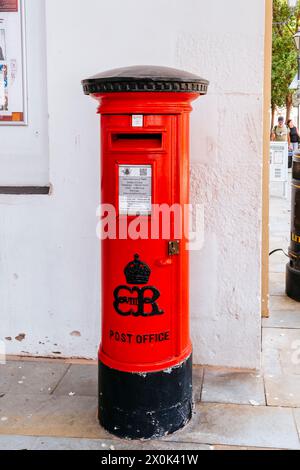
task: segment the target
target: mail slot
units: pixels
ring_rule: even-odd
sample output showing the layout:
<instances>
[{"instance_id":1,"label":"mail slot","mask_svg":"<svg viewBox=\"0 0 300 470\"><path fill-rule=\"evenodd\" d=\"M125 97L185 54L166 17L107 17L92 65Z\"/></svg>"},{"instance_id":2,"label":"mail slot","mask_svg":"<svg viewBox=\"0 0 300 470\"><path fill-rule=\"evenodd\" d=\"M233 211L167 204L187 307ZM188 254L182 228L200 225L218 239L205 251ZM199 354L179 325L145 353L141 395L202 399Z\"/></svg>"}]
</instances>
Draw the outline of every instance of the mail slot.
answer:
<instances>
[{"instance_id":1,"label":"mail slot","mask_svg":"<svg viewBox=\"0 0 300 470\"><path fill-rule=\"evenodd\" d=\"M101 118L101 199L103 212L102 251L102 336L99 354L99 421L110 433L127 438L153 438L172 433L187 424L192 414L192 347L189 330L189 261L187 225L189 217L184 209L189 203L189 122L192 101L207 92L208 81L192 74L169 68L152 66L142 67L137 66L109 71L83 81L84 92L98 101ZM114 213L112 230L106 230L109 224L106 213Z\"/></svg>"},{"instance_id":2,"label":"mail slot","mask_svg":"<svg viewBox=\"0 0 300 470\"><path fill-rule=\"evenodd\" d=\"M150 133L149 134L141 133L136 134L130 133L125 134L123 133L112 134L112 139L113 143L127 143L128 147L135 146L141 146L144 151L144 147L153 147L157 148L161 147L162 141L162 134L158 134Z\"/></svg>"}]
</instances>

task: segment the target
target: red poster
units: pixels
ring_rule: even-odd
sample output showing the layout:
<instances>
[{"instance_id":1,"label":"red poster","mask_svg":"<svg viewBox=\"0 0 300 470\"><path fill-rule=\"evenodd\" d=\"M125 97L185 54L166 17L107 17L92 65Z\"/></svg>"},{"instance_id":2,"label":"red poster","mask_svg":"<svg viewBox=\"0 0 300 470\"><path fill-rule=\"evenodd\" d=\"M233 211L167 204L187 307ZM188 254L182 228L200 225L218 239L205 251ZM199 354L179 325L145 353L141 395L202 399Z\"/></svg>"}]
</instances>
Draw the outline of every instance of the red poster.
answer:
<instances>
[{"instance_id":1,"label":"red poster","mask_svg":"<svg viewBox=\"0 0 300 470\"><path fill-rule=\"evenodd\" d=\"M18 12L18 0L0 0L0 12Z\"/></svg>"}]
</instances>

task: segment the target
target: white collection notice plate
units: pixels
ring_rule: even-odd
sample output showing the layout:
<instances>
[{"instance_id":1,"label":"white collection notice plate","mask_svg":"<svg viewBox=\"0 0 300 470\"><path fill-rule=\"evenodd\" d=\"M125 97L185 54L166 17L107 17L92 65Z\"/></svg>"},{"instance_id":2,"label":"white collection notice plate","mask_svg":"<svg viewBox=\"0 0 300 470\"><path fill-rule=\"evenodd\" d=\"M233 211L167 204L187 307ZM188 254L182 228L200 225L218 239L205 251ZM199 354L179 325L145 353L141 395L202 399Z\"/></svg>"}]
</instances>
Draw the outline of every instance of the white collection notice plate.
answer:
<instances>
[{"instance_id":1,"label":"white collection notice plate","mask_svg":"<svg viewBox=\"0 0 300 470\"><path fill-rule=\"evenodd\" d=\"M132 127L143 127L144 120L144 116L142 115L133 115L132 118Z\"/></svg>"},{"instance_id":2,"label":"white collection notice plate","mask_svg":"<svg viewBox=\"0 0 300 470\"><path fill-rule=\"evenodd\" d=\"M151 215L152 205L152 165L119 165L119 211L120 215Z\"/></svg>"}]
</instances>

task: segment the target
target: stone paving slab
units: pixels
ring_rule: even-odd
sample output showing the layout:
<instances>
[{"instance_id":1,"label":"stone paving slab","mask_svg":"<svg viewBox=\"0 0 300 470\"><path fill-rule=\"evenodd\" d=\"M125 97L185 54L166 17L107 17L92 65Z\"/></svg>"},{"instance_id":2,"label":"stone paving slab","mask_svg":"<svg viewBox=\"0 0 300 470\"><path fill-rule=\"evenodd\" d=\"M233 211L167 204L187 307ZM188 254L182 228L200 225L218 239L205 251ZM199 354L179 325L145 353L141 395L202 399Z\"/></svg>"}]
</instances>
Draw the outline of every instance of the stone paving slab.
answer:
<instances>
[{"instance_id":1,"label":"stone paving slab","mask_svg":"<svg viewBox=\"0 0 300 470\"><path fill-rule=\"evenodd\" d=\"M211 446L211 450L218 451L259 451L282 450L284 449L269 448L251 447L235 446L215 445L213 446Z\"/></svg>"},{"instance_id":2,"label":"stone paving slab","mask_svg":"<svg viewBox=\"0 0 300 470\"><path fill-rule=\"evenodd\" d=\"M92 439L61 438L49 437L17 436L0 436L0 450L82 450L105 451L109 450L113 451L126 450L148 450L157 451L164 450L175 451L173 443L158 441L143 441L112 440L104 439L100 440ZM212 446L200 444L195 444L179 443L176 447L176 451L189 451L193 450L198 451L209 450L213 450Z\"/></svg>"},{"instance_id":3,"label":"stone paving slab","mask_svg":"<svg viewBox=\"0 0 300 470\"><path fill-rule=\"evenodd\" d=\"M270 240L269 239L270 248L270 252L277 249L281 249L285 250L285 246L286 247L289 245L290 239L290 229L288 232L280 233L271 233ZM287 259L282 252L277 252L272 255L271 254L270 261L274 260L273 259L273 257L280 256L284 256L283 260L285 261Z\"/></svg>"},{"instance_id":4,"label":"stone paving slab","mask_svg":"<svg viewBox=\"0 0 300 470\"><path fill-rule=\"evenodd\" d=\"M270 274L281 274L284 278L286 270L286 266L288 262L288 258L280 251L272 254L269 258L269 266ZM289 240L289 236L285 236L285 234L281 234L274 238L272 237L270 241L270 245L269 250L270 252L279 249L283 249L286 253L290 242Z\"/></svg>"},{"instance_id":5,"label":"stone paving slab","mask_svg":"<svg viewBox=\"0 0 300 470\"><path fill-rule=\"evenodd\" d=\"M285 294L286 283L285 280L286 278L285 273L281 272L282 273L277 273L271 272L269 278L269 291L270 295L279 295L284 296Z\"/></svg>"},{"instance_id":6,"label":"stone paving slab","mask_svg":"<svg viewBox=\"0 0 300 470\"><path fill-rule=\"evenodd\" d=\"M279 375L279 376L283 374L282 366L280 362L280 351L276 349L270 349L272 348L266 349L267 348L263 349L262 362L262 367L264 375L271 375L272 377L275 375Z\"/></svg>"},{"instance_id":7,"label":"stone paving slab","mask_svg":"<svg viewBox=\"0 0 300 470\"><path fill-rule=\"evenodd\" d=\"M108 438L109 435L100 427L97 418L97 401L96 397L72 396L74 397L37 395L12 395L10 394L0 399L0 435L5 435L9 434L17 435L74 437L95 439Z\"/></svg>"},{"instance_id":8,"label":"stone paving slab","mask_svg":"<svg viewBox=\"0 0 300 470\"><path fill-rule=\"evenodd\" d=\"M51 362L19 362L9 362L5 365L0 365L0 394L11 392L14 394L26 395L24 394L50 394L66 371L69 366L59 362L55 363Z\"/></svg>"},{"instance_id":9,"label":"stone paving slab","mask_svg":"<svg viewBox=\"0 0 300 470\"><path fill-rule=\"evenodd\" d=\"M98 367L95 365L71 365L67 372L63 378L54 392L54 395L62 395L69 396L70 392L72 394L83 396L97 396L98 382Z\"/></svg>"},{"instance_id":10,"label":"stone paving slab","mask_svg":"<svg viewBox=\"0 0 300 470\"><path fill-rule=\"evenodd\" d=\"M267 402L269 406L296 407L300 407L300 375L284 375L276 376L272 377L267 375L265 378L265 382Z\"/></svg>"},{"instance_id":11,"label":"stone paving slab","mask_svg":"<svg viewBox=\"0 0 300 470\"><path fill-rule=\"evenodd\" d=\"M289 311L285 310L277 311L271 311L269 318L263 318L263 328L275 328L300 329L300 308L299 311Z\"/></svg>"},{"instance_id":12,"label":"stone paving slab","mask_svg":"<svg viewBox=\"0 0 300 470\"><path fill-rule=\"evenodd\" d=\"M263 345L267 348L275 348L279 350L287 349L292 350L292 343L300 339L300 332L296 329L289 329L271 328L267 328L263 330Z\"/></svg>"},{"instance_id":13,"label":"stone paving slab","mask_svg":"<svg viewBox=\"0 0 300 470\"><path fill-rule=\"evenodd\" d=\"M284 274L286 271L286 266L287 260L284 261L286 262L280 262L276 263L272 262L270 264L270 272L273 273L280 273Z\"/></svg>"},{"instance_id":14,"label":"stone paving slab","mask_svg":"<svg viewBox=\"0 0 300 470\"><path fill-rule=\"evenodd\" d=\"M297 302L293 300L286 296L271 296L270 299L270 310L273 311L279 311L277 310L286 311L292 311L299 312L300 310L300 303Z\"/></svg>"},{"instance_id":15,"label":"stone paving slab","mask_svg":"<svg viewBox=\"0 0 300 470\"><path fill-rule=\"evenodd\" d=\"M282 374L291 375L299 375L300 373L300 330L294 329L267 328L263 330L263 354L265 358L269 354L277 355L278 364L274 364L276 371L274 371L274 375L278 372L277 376ZM269 367L268 373L272 373ZM278 371L279 367L280 371Z\"/></svg>"},{"instance_id":16,"label":"stone paving slab","mask_svg":"<svg viewBox=\"0 0 300 470\"><path fill-rule=\"evenodd\" d=\"M31 450L38 438L37 437L27 436L13 436L9 435L7 436L0 436L0 451L19 450L17 451L24 450Z\"/></svg>"},{"instance_id":17,"label":"stone paving slab","mask_svg":"<svg viewBox=\"0 0 300 470\"><path fill-rule=\"evenodd\" d=\"M287 409L243 406L233 405L198 405L196 413L192 422L186 429L166 439L176 442L176 450L178 442L197 444L217 443L221 445L256 447L292 448L296 447L295 436L291 422L291 410ZM105 439L109 441L116 441L113 437L104 431L98 424L96 416L96 400L92 397L35 396L22 397L18 395L0 399L0 435L14 435L60 437L74 437L92 439ZM26 442L18 443L23 448ZM1 421L2 417L7 417L7 421ZM289 445L285 439L289 439Z\"/></svg>"},{"instance_id":18,"label":"stone paving slab","mask_svg":"<svg viewBox=\"0 0 300 470\"><path fill-rule=\"evenodd\" d=\"M189 451L193 450L195 451L212 450L210 446L208 445L190 443L178 443L174 449L174 443L159 441L132 441L116 439L110 440L99 440L56 438L38 438L33 445L32 450L98 450L103 451L107 450L118 451L124 450L133 451L139 450L146 451L148 450L153 451L158 451L163 450L176 452L177 451Z\"/></svg>"},{"instance_id":19,"label":"stone paving slab","mask_svg":"<svg viewBox=\"0 0 300 470\"><path fill-rule=\"evenodd\" d=\"M215 371L206 369L204 373L203 389L202 392L201 401L207 403L218 403L241 404L249 405L253 403L254 406L262 405L266 404L265 400L264 383L263 378L259 373Z\"/></svg>"},{"instance_id":20,"label":"stone paving slab","mask_svg":"<svg viewBox=\"0 0 300 470\"><path fill-rule=\"evenodd\" d=\"M161 451L160 450L173 452L180 451L244 451L271 450L267 448L257 448L237 446L214 445L177 443L175 447L173 442L159 441L146 441L148 442L134 441L108 440L106 439L100 440L65 438L41 437L41 438L29 436L0 436L0 451L19 450L82 450L104 451L139 450Z\"/></svg>"},{"instance_id":21,"label":"stone paving slab","mask_svg":"<svg viewBox=\"0 0 300 470\"><path fill-rule=\"evenodd\" d=\"M203 443L212 442L220 445L250 447L293 449L300 449L300 443L293 414L293 410L286 408L258 407L239 405L209 404L199 404L196 409L196 413L191 423L183 430L179 431L172 436L165 438L167 441Z\"/></svg>"},{"instance_id":22,"label":"stone paving slab","mask_svg":"<svg viewBox=\"0 0 300 470\"><path fill-rule=\"evenodd\" d=\"M99 361L92 359L87 359L59 357L36 357L21 355L23 356L14 355L10 355L6 355L7 362L25 362L38 363L36 362L45 363L49 363L73 365L97 365Z\"/></svg>"},{"instance_id":23,"label":"stone paving slab","mask_svg":"<svg viewBox=\"0 0 300 470\"><path fill-rule=\"evenodd\" d=\"M193 368L193 394L194 402L197 403L200 401L203 381L204 370L203 367L198 366Z\"/></svg>"},{"instance_id":24,"label":"stone paving slab","mask_svg":"<svg viewBox=\"0 0 300 470\"><path fill-rule=\"evenodd\" d=\"M287 218L283 217L278 217L277 219L272 221L270 225L270 229L271 233L278 235L276 236L281 236L283 237L289 232L290 228L290 217ZM279 248L283 248L285 247L279 246Z\"/></svg>"},{"instance_id":25,"label":"stone paving slab","mask_svg":"<svg viewBox=\"0 0 300 470\"><path fill-rule=\"evenodd\" d=\"M260 374L244 372L205 369L204 375L201 367L194 367L194 396L197 403L194 418L187 428L161 441L141 443L151 446L145 450L166 449L165 442L170 450L175 450L184 445L192 446L190 450L214 449L218 450L224 448L232 449L296 448L300 446L295 422L297 422L300 435L300 410L291 410L291 406L298 406L300 371L300 365L291 364L291 354L296 353L291 347L292 342L300 340L300 331L281 328L266 328L264 332L264 358L268 357L269 365L266 377L268 400L269 407L263 406L263 383ZM36 362L28 363L28 374L23 377L31 377L29 369L34 365L33 379L27 382L27 394L22 395L15 385L15 374L23 373L25 363L12 362L3 368L2 385L9 384L8 365L14 370L13 381L5 393L0 394L0 449L13 444L17 448L61 448L93 448L101 443L118 450L133 449L138 441L121 441L105 432L98 424L97 415L97 401L95 387L97 380L97 367L93 365L80 365L71 367L61 362L56 363L40 362L36 368ZM49 366L64 366L61 370L53 370L56 383L53 390L37 391L38 370L45 384L50 373L43 374L42 368L49 372ZM205 400L222 401L222 404L210 403L199 403L202 388L211 394ZM248 398L259 406L248 406L247 402ZM231 401L245 403L245 405L225 404ZM282 372L286 373L288 378L282 377ZM278 393L274 397L273 389Z\"/></svg>"}]
</instances>

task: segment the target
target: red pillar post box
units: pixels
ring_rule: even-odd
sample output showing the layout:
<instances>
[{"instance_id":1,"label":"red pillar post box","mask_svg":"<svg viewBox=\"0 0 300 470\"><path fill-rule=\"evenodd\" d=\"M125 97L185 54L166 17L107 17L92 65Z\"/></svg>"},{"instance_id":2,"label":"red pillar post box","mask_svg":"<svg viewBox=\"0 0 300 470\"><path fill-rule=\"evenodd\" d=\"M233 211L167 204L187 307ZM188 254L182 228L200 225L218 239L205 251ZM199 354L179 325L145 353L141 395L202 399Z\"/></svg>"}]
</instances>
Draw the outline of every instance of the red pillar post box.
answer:
<instances>
[{"instance_id":1,"label":"red pillar post box","mask_svg":"<svg viewBox=\"0 0 300 470\"><path fill-rule=\"evenodd\" d=\"M191 102L207 92L208 81L189 73L164 67L137 66L109 71L83 81L84 92L98 100L101 117L101 184L103 215L102 254L102 339L99 354L99 419L104 428L117 436L131 438L153 438L172 433L185 425L192 416L192 348L189 332L189 254L187 249L189 188L189 116L192 109Z\"/></svg>"}]
</instances>

